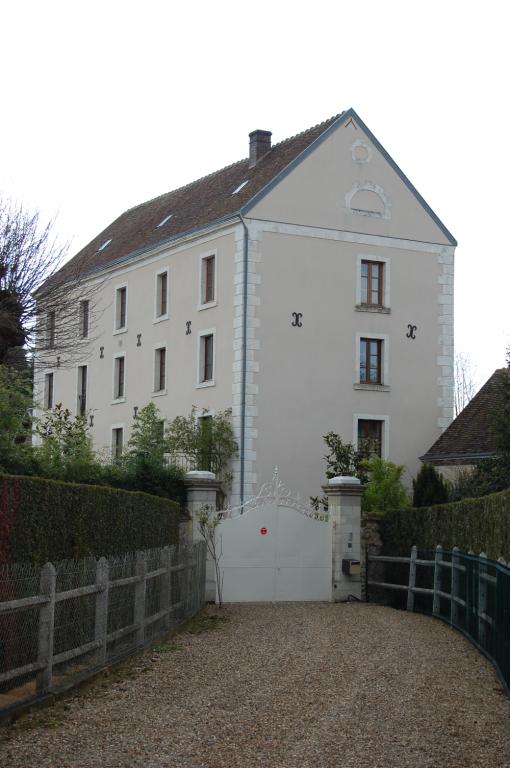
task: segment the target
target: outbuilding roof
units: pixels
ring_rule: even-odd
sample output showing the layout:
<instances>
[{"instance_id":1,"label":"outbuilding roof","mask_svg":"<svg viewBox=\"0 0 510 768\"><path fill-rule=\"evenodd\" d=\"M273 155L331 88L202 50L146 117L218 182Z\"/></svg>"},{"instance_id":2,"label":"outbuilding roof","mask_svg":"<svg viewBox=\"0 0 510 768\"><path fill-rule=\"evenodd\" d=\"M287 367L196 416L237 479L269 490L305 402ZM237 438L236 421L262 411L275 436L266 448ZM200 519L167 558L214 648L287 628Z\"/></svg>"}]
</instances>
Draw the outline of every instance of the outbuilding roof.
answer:
<instances>
[{"instance_id":1,"label":"outbuilding roof","mask_svg":"<svg viewBox=\"0 0 510 768\"><path fill-rule=\"evenodd\" d=\"M493 431L493 424L494 418L502 402L502 386L506 378L510 378L510 368L497 369L484 385L426 453L420 459L425 462L433 464L470 464L481 459L496 455L497 451Z\"/></svg>"}]
</instances>

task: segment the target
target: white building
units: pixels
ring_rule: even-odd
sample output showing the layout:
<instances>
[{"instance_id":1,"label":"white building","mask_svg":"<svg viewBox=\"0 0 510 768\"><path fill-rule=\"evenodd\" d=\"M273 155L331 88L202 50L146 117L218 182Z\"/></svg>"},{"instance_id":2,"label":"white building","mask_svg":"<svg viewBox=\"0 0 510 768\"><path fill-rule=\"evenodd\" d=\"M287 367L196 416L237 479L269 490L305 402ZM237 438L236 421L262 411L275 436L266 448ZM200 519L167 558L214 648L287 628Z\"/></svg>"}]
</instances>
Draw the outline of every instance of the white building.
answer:
<instances>
[{"instance_id":1,"label":"white building","mask_svg":"<svg viewBox=\"0 0 510 768\"><path fill-rule=\"evenodd\" d=\"M231 407L240 453L234 464L233 501L251 496L278 464L287 484L306 496L318 494L324 478L324 434L330 430L355 443L362 434L380 442L382 455L416 473L418 459L450 423L453 409L453 272L456 241L352 109L272 147L269 131L251 132L249 158L125 212L74 258L84 260L96 285L101 316L95 329L86 328L87 305L77 306L77 338L94 333L77 368L50 368L38 378L39 398L46 406L58 402L93 415L92 436L97 447L119 447L128 440L135 410L154 400L166 420L188 413L193 405L212 411ZM54 331L58 349L58 316Z\"/></svg>"}]
</instances>

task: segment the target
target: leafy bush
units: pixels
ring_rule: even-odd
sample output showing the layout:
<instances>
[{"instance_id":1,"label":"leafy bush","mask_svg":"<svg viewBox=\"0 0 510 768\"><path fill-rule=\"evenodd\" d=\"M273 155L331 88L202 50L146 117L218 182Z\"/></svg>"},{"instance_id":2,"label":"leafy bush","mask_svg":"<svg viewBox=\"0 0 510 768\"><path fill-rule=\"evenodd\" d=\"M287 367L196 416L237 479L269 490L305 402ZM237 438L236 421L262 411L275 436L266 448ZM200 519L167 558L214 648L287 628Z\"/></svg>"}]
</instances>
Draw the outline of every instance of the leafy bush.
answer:
<instances>
[{"instance_id":1,"label":"leafy bush","mask_svg":"<svg viewBox=\"0 0 510 768\"><path fill-rule=\"evenodd\" d=\"M368 475L368 482L362 498L362 511L370 513L383 515L394 509L404 510L410 508L410 500L402 482L404 467L385 460L375 455L363 463Z\"/></svg>"},{"instance_id":2,"label":"leafy bush","mask_svg":"<svg viewBox=\"0 0 510 768\"><path fill-rule=\"evenodd\" d=\"M330 452L324 458L327 464L326 473L326 477L330 479L337 476L354 476L359 478L362 483L366 481L367 477L366 467L364 462L367 458L367 452L363 450L358 450L350 443L344 443L339 435L333 432L328 432L323 438Z\"/></svg>"},{"instance_id":3,"label":"leafy bush","mask_svg":"<svg viewBox=\"0 0 510 768\"><path fill-rule=\"evenodd\" d=\"M194 406L189 415L176 417L168 426L165 437L168 453L173 454L181 454L188 459L193 469L211 471L220 474L227 466L232 457L236 455L238 448L234 435L231 420L231 410L229 409L211 414L205 411L197 419L197 410Z\"/></svg>"},{"instance_id":4,"label":"leafy bush","mask_svg":"<svg viewBox=\"0 0 510 768\"><path fill-rule=\"evenodd\" d=\"M135 550L177 544L180 509L178 503L143 493L131 493L117 489L67 483L39 478L0 475L0 561L42 563L64 559L119 554Z\"/></svg>"},{"instance_id":5,"label":"leafy bush","mask_svg":"<svg viewBox=\"0 0 510 768\"><path fill-rule=\"evenodd\" d=\"M431 464L423 464L417 476L413 481L413 507L429 506L433 504L439 504L448 502L448 487L446 482Z\"/></svg>"},{"instance_id":6,"label":"leafy bush","mask_svg":"<svg viewBox=\"0 0 510 768\"><path fill-rule=\"evenodd\" d=\"M52 410L47 412L35 429L42 439L42 444L34 448L34 455L37 467L37 474L48 478L73 482L92 483L96 484L101 482L102 468L94 453L88 433L88 425L85 417L73 416L69 409L64 409L61 404L57 404Z\"/></svg>"},{"instance_id":7,"label":"leafy bush","mask_svg":"<svg viewBox=\"0 0 510 768\"><path fill-rule=\"evenodd\" d=\"M164 437L162 420L158 410L152 402L139 411L134 423L131 436L124 454L117 460L105 465L102 472L103 483L128 490L137 490L175 500L183 503L185 491L183 479L184 471L166 461L167 443Z\"/></svg>"}]
</instances>

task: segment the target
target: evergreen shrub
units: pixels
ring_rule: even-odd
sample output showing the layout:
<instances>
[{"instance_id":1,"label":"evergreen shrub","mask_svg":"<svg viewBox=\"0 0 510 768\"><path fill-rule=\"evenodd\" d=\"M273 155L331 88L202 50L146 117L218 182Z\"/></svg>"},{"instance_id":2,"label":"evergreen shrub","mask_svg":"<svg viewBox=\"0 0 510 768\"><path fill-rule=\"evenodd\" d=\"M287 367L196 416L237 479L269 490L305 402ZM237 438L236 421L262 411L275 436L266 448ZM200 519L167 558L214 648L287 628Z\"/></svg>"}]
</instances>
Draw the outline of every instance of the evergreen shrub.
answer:
<instances>
[{"instance_id":1,"label":"evergreen shrub","mask_svg":"<svg viewBox=\"0 0 510 768\"><path fill-rule=\"evenodd\" d=\"M121 554L139 549L147 549L177 544L180 510L179 503L140 492L129 492L118 489L70 483L25 476L0 475L0 562L29 562L35 565L66 559Z\"/></svg>"},{"instance_id":2,"label":"evergreen shrub","mask_svg":"<svg viewBox=\"0 0 510 768\"><path fill-rule=\"evenodd\" d=\"M464 551L485 552L489 558L496 559L501 556L510 561L510 489L501 492L478 498L463 499L453 503L388 512L381 522L381 531L386 552L407 554L415 543L419 549L433 549L440 543L446 550L457 546Z\"/></svg>"}]
</instances>

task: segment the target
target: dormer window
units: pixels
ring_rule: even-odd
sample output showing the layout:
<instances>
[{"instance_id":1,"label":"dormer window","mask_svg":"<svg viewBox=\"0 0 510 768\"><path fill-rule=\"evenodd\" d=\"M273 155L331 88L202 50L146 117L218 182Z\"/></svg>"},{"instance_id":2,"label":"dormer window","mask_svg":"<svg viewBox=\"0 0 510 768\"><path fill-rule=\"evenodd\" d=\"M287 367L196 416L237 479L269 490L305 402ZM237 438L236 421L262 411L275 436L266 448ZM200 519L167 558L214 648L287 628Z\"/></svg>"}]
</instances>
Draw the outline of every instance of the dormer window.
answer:
<instances>
[{"instance_id":1,"label":"dormer window","mask_svg":"<svg viewBox=\"0 0 510 768\"><path fill-rule=\"evenodd\" d=\"M163 227L168 221L172 218L173 214L168 214L157 226L157 228Z\"/></svg>"},{"instance_id":2,"label":"dormer window","mask_svg":"<svg viewBox=\"0 0 510 768\"><path fill-rule=\"evenodd\" d=\"M248 184L249 180L245 180L233 191L232 196L238 193Z\"/></svg>"},{"instance_id":3,"label":"dormer window","mask_svg":"<svg viewBox=\"0 0 510 768\"><path fill-rule=\"evenodd\" d=\"M100 252L104 250L111 244L112 240L111 238L107 240L98 248L97 252Z\"/></svg>"}]
</instances>

